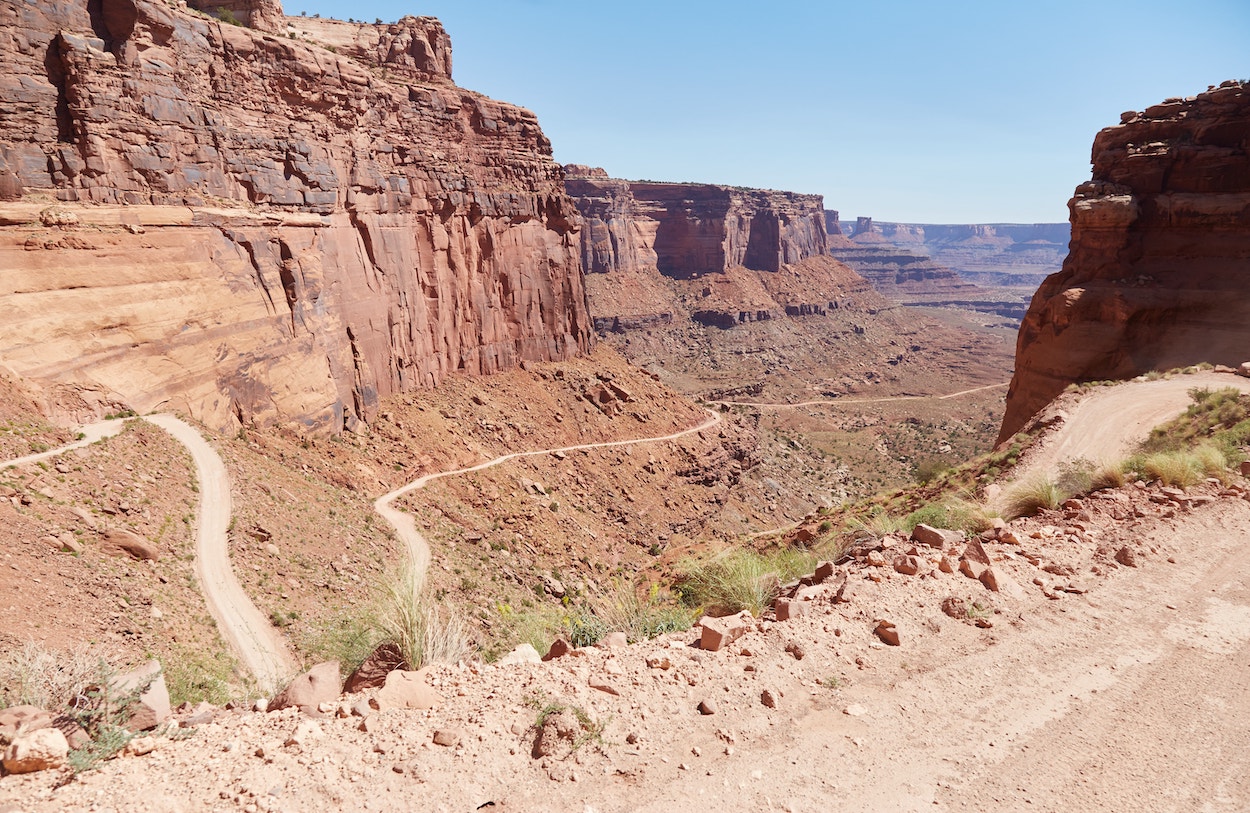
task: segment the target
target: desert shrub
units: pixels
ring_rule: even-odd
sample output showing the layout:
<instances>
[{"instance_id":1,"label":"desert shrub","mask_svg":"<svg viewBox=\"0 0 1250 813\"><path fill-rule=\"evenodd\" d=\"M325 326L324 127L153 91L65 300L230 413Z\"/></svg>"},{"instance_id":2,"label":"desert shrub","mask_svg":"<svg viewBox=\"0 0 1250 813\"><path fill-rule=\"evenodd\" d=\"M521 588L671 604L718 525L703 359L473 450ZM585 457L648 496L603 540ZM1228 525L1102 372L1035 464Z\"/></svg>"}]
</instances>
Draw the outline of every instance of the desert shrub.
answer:
<instances>
[{"instance_id":1,"label":"desert shrub","mask_svg":"<svg viewBox=\"0 0 1250 813\"><path fill-rule=\"evenodd\" d=\"M703 560L690 560L679 565L681 573L679 589L685 601L712 614L732 614L745 609L758 617L775 599L781 584L813 570L818 558L810 551L788 548L767 554L741 549L730 549Z\"/></svg>"},{"instance_id":2,"label":"desert shrub","mask_svg":"<svg viewBox=\"0 0 1250 813\"><path fill-rule=\"evenodd\" d=\"M1250 437L1250 396L1243 394L1236 388L1228 387L1220 389L1194 388L1188 391L1193 401L1184 414L1155 428L1141 445L1141 450L1146 453L1177 451L1188 449L1206 439L1227 450L1239 444L1236 438Z\"/></svg>"},{"instance_id":3,"label":"desert shrub","mask_svg":"<svg viewBox=\"0 0 1250 813\"><path fill-rule=\"evenodd\" d=\"M1196 456L1190 453L1177 451L1168 451L1146 455L1141 461L1139 470L1149 479L1158 481L1165 485L1183 488L1188 488L1200 482L1205 475Z\"/></svg>"},{"instance_id":4,"label":"desert shrub","mask_svg":"<svg viewBox=\"0 0 1250 813\"><path fill-rule=\"evenodd\" d=\"M594 644L609 632L624 632L631 642L645 640L670 632L688 629L693 621L689 608L679 606L661 596L658 586L650 588L644 597L629 583L615 582L609 590L591 600L588 605L569 617L570 642L577 646Z\"/></svg>"},{"instance_id":5,"label":"desert shrub","mask_svg":"<svg viewBox=\"0 0 1250 813\"><path fill-rule=\"evenodd\" d=\"M1039 510L1054 510L1066 499L1066 495L1055 481L1043 476L1039 476L1027 481L1017 484L1007 491L1003 499L1003 516L1009 519L1036 514Z\"/></svg>"},{"instance_id":6,"label":"desert shrub","mask_svg":"<svg viewBox=\"0 0 1250 813\"><path fill-rule=\"evenodd\" d=\"M929 458L919 461L914 468L914 473L916 481L922 484L927 484L939 478L940 476L951 468L949 462L942 458Z\"/></svg>"},{"instance_id":7,"label":"desert shrub","mask_svg":"<svg viewBox=\"0 0 1250 813\"><path fill-rule=\"evenodd\" d=\"M231 685L235 664L234 658L213 653L181 647L162 661L163 670L171 704L177 706L185 702L196 703L204 701L220 706L229 701L232 695Z\"/></svg>"},{"instance_id":8,"label":"desert shrub","mask_svg":"<svg viewBox=\"0 0 1250 813\"><path fill-rule=\"evenodd\" d=\"M1120 487L1124 485L1126 481L1125 469L1123 464L1102 463L1094 467L1090 475L1090 491L1096 491Z\"/></svg>"},{"instance_id":9,"label":"desert shrub","mask_svg":"<svg viewBox=\"0 0 1250 813\"><path fill-rule=\"evenodd\" d=\"M1224 452L1219 448L1211 444L1207 443L1196 446L1192 453L1198 468L1208 477L1219 477L1223 482L1228 476L1228 461Z\"/></svg>"},{"instance_id":10,"label":"desert shrub","mask_svg":"<svg viewBox=\"0 0 1250 813\"><path fill-rule=\"evenodd\" d=\"M463 617L438 605L415 577L406 568L384 584L375 623L382 640L396 644L407 661L414 670L435 662L455 663L471 654L474 650L471 632Z\"/></svg>"},{"instance_id":11,"label":"desert shrub","mask_svg":"<svg viewBox=\"0 0 1250 813\"><path fill-rule=\"evenodd\" d=\"M299 636L299 647L311 664L331 660L339 662L345 674L349 673L362 663L384 637L375 608L366 608L338 617L332 617L318 624L310 623Z\"/></svg>"},{"instance_id":12,"label":"desert shrub","mask_svg":"<svg viewBox=\"0 0 1250 813\"><path fill-rule=\"evenodd\" d=\"M104 673L113 671L113 666L98 653L84 646L62 651L49 650L41 643L33 640L4 655L0 662L0 697L5 707L16 705L32 705L51 710L65 708L90 685L100 682Z\"/></svg>"},{"instance_id":13,"label":"desert shrub","mask_svg":"<svg viewBox=\"0 0 1250 813\"><path fill-rule=\"evenodd\" d=\"M981 506L956 497L952 497L942 501L928 504L910 513L902 522L902 530L909 533L920 523L935 527L979 533L991 527L991 518Z\"/></svg>"}]
</instances>

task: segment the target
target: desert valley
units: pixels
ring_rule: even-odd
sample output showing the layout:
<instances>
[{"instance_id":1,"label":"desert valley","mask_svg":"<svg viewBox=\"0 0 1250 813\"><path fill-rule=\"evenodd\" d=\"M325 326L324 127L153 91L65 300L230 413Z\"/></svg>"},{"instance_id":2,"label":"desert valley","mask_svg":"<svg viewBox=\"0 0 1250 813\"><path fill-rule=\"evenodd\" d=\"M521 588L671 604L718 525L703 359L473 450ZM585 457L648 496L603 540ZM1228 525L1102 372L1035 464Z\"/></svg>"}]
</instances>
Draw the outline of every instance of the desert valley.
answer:
<instances>
[{"instance_id":1,"label":"desert valley","mask_svg":"<svg viewBox=\"0 0 1250 813\"><path fill-rule=\"evenodd\" d=\"M1069 223L903 223L843 217L821 195L723 184L623 179L598 166L559 163L535 113L454 83L451 36L433 16L369 23L284 14L278 0L0 0L0 607L0 811L578 810L1027 810L1242 810L1250 806L1250 670L1250 461L1250 82L1230 80L1123 115L1093 137L1092 174L1071 196Z\"/></svg>"}]
</instances>

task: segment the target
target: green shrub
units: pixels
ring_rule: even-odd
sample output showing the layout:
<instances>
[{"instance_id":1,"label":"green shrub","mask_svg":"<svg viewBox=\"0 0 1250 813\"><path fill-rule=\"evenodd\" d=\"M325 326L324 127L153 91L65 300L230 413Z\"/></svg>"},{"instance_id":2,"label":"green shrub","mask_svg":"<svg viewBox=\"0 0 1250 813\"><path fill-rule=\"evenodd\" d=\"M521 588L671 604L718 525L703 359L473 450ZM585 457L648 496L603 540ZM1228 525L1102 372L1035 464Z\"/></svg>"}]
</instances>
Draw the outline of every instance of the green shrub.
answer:
<instances>
[{"instance_id":1,"label":"green shrub","mask_svg":"<svg viewBox=\"0 0 1250 813\"><path fill-rule=\"evenodd\" d=\"M745 609L758 617L776 599L780 585L814 569L817 559L813 552L788 548L767 554L741 549L730 549L700 561L687 561L681 565L681 591L686 601L710 614L729 615Z\"/></svg>"},{"instance_id":2,"label":"green shrub","mask_svg":"<svg viewBox=\"0 0 1250 813\"><path fill-rule=\"evenodd\" d=\"M1164 485L1182 488L1189 488L1201 481L1205 475L1197 457L1191 453L1176 451L1148 454L1141 462L1141 472L1150 479L1159 481Z\"/></svg>"},{"instance_id":3,"label":"green shrub","mask_svg":"<svg viewBox=\"0 0 1250 813\"><path fill-rule=\"evenodd\" d=\"M902 530L909 533L919 524L926 524L934 527L978 533L991 527L991 519L982 507L959 498L949 498L943 501L928 504L909 514L902 522Z\"/></svg>"},{"instance_id":4,"label":"green shrub","mask_svg":"<svg viewBox=\"0 0 1250 813\"><path fill-rule=\"evenodd\" d=\"M1040 475L1031 480L1017 484L1007 491L1003 499L1004 517L1010 519L1025 516L1031 516L1042 510L1054 510L1068 497L1053 480Z\"/></svg>"}]
</instances>

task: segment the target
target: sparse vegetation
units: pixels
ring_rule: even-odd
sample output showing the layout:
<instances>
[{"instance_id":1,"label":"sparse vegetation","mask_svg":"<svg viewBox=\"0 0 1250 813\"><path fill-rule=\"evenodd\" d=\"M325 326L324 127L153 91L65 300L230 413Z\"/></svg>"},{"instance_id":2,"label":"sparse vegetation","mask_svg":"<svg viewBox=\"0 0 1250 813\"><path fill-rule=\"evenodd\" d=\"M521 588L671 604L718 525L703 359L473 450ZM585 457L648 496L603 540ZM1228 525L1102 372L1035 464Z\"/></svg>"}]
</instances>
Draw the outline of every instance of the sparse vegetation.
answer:
<instances>
[{"instance_id":1,"label":"sparse vegetation","mask_svg":"<svg viewBox=\"0 0 1250 813\"><path fill-rule=\"evenodd\" d=\"M404 568L398 575L383 586L376 623L382 639L395 643L413 669L437 662L456 662L474 651L470 630L458 614L446 611L433 601L408 569Z\"/></svg>"},{"instance_id":2,"label":"sparse vegetation","mask_svg":"<svg viewBox=\"0 0 1250 813\"><path fill-rule=\"evenodd\" d=\"M758 617L774 600L781 584L811 571L817 562L817 556L809 550L787 548L763 554L750 550L730 549L703 560L690 560L682 564L678 589L686 603L712 614L731 614L745 609Z\"/></svg>"},{"instance_id":3,"label":"sparse vegetation","mask_svg":"<svg viewBox=\"0 0 1250 813\"><path fill-rule=\"evenodd\" d=\"M1004 517L1009 519L1036 514L1039 510L1055 510L1067 496L1055 481L1045 476L1039 476L1015 485L1004 495Z\"/></svg>"},{"instance_id":4,"label":"sparse vegetation","mask_svg":"<svg viewBox=\"0 0 1250 813\"><path fill-rule=\"evenodd\" d=\"M991 517L982 506L958 497L952 497L945 500L928 504L912 512L903 520L901 529L909 533L919 524L923 523L931 526L978 533L992 527Z\"/></svg>"},{"instance_id":5,"label":"sparse vegetation","mask_svg":"<svg viewBox=\"0 0 1250 813\"><path fill-rule=\"evenodd\" d=\"M631 642L649 639L665 633L688 629L693 621L690 609L665 600L657 586L651 587L644 599L632 585L617 581L609 591L589 601L588 607L569 616L570 642L577 646L596 644L606 633L623 632Z\"/></svg>"},{"instance_id":6,"label":"sparse vegetation","mask_svg":"<svg viewBox=\"0 0 1250 813\"><path fill-rule=\"evenodd\" d=\"M41 643L31 640L0 658L0 698L6 707L17 705L32 705L47 709L65 708L89 686L100 681L102 674L102 659L100 653L85 646L80 646L64 651L49 650ZM103 661L110 672L113 668Z\"/></svg>"}]
</instances>

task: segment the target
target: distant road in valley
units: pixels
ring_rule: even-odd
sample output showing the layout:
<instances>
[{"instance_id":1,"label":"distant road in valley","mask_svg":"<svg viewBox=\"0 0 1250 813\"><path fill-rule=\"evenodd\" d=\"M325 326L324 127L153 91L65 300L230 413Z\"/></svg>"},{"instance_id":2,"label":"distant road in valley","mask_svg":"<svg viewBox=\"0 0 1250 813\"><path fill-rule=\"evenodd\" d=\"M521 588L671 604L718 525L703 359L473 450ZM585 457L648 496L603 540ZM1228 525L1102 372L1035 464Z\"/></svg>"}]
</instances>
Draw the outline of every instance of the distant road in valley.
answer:
<instances>
[{"instance_id":1,"label":"distant road in valley","mask_svg":"<svg viewBox=\"0 0 1250 813\"><path fill-rule=\"evenodd\" d=\"M778 403L735 401L714 401L708 402L719 405L752 407L764 409L785 409L819 405L847 405L926 400L948 400L975 393L994 389L1008 387L1009 381L995 384L986 385L943 395L918 395L896 396L862 399L822 399L788 403Z\"/></svg>"},{"instance_id":2,"label":"distant road in valley","mask_svg":"<svg viewBox=\"0 0 1250 813\"><path fill-rule=\"evenodd\" d=\"M397 508L393 504L396 499L424 487L435 480L487 469L515 459L590 449L618 447L674 440L709 429L720 423L722 416L708 409L709 418L697 426L667 435L627 440L598 442L540 450L510 453L473 466L442 472L427 474L378 498L374 504L375 510L395 528L400 539L407 547L417 589L422 586L431 559L429 543L417 529L413 515Z\"/></svg>"}]
</instances>

